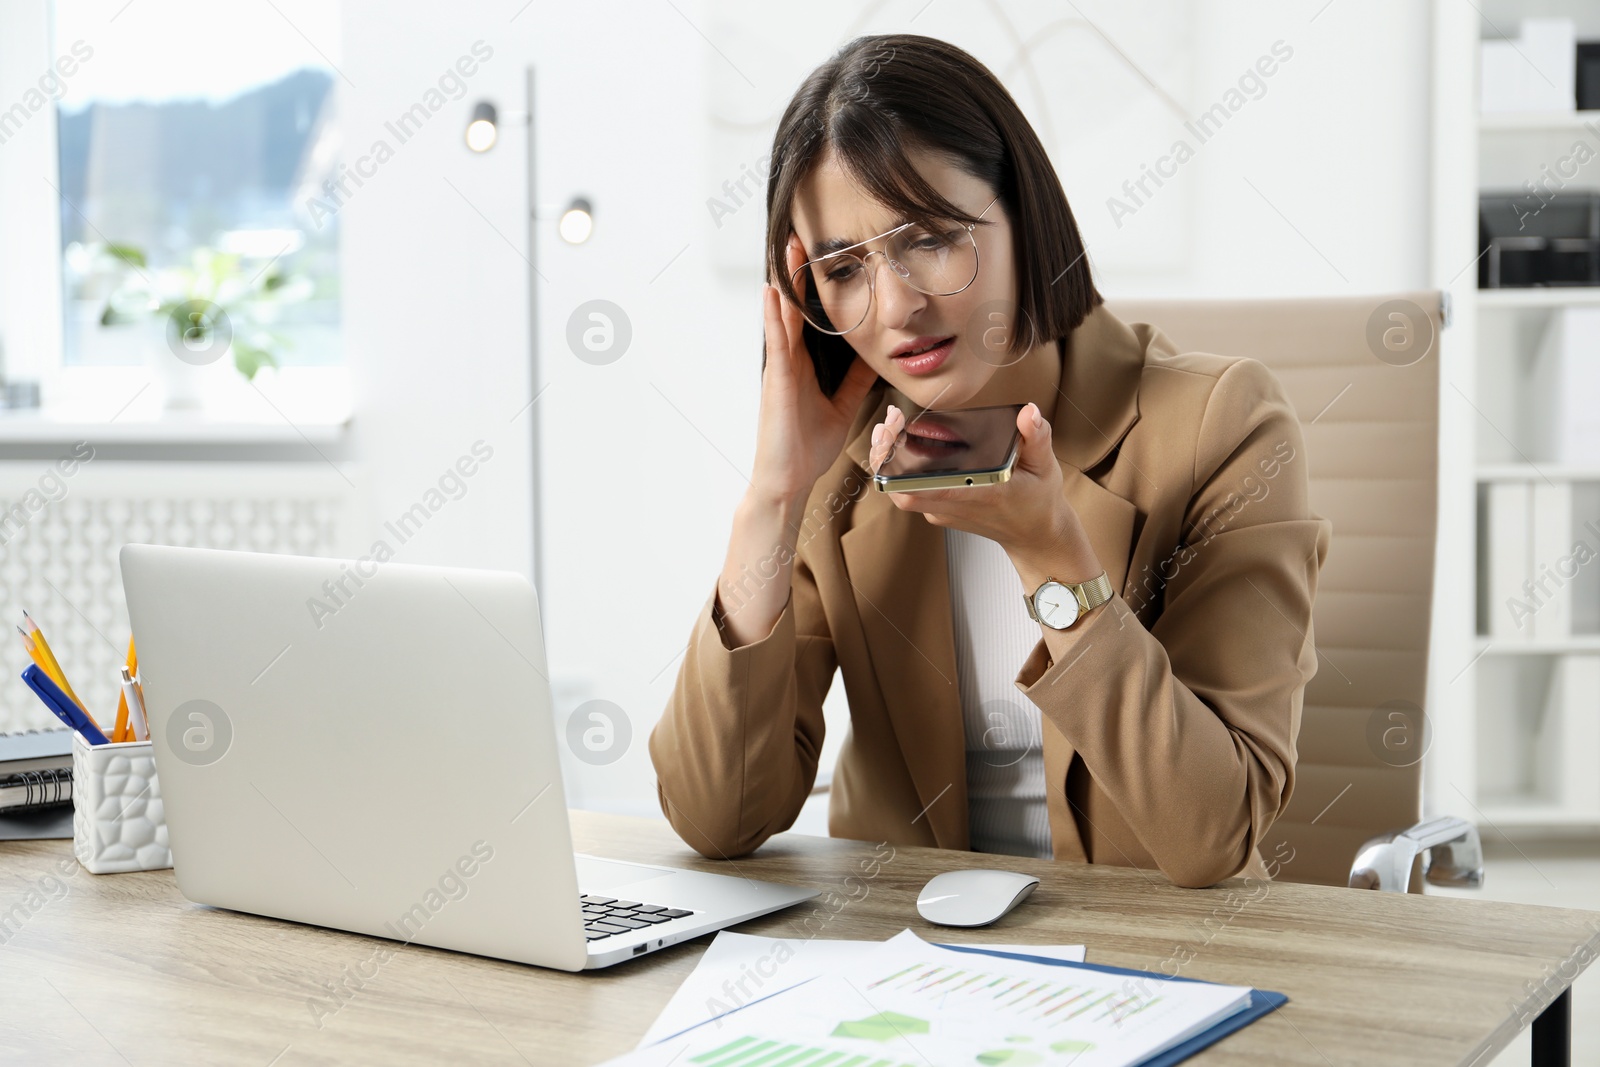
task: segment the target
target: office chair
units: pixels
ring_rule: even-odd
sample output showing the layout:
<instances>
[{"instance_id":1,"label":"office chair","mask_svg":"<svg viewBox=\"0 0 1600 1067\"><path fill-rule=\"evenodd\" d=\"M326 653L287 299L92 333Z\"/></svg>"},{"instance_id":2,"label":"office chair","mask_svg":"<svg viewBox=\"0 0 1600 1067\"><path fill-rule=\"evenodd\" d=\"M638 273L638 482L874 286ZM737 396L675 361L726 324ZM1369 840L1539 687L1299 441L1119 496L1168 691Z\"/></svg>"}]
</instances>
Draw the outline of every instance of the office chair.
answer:
<instances>
[{"instance_id":1,"label":"office chair","mask_svg":"<svg viewBox=\"0 0 1600 1067\"><path fill-rule=\"evenodd\" d=\"M1482 884L1482 855L1477 827L1456 817L1420 821L1426 685L1437 517L1439 337L1446 321L1440 292L1418 292L1380 296L1259 300L1117 300L1107 306L1122 321L1155 324L1179 349L1257 358L1277 375L1301 419L1308 458L1313 509L1332 523L1332 539L1313 607L1313 635L1320 667L1305 692L1294 793L1261 845L1263 856L1293 855L1274 876L1280 880L1420 893L1422 880L1461 887Z\"/></svg>"}]
</instances>

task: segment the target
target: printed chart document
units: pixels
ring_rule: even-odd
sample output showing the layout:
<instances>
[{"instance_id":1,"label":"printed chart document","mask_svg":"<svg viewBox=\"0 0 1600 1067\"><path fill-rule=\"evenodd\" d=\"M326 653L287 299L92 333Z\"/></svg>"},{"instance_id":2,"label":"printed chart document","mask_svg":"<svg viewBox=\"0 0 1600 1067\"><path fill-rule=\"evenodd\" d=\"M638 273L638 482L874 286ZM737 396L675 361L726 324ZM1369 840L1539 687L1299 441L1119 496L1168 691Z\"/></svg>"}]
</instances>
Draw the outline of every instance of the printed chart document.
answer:
<instances>
[{"instance_id":1,"label":"printed chart document","mask_svg":"<svg viewBox=\"0 0 1600 1067\"><path fill-rule=\"evenodd\" d=\"M811 938L787 939L720 931L706 949L694 971L687 977L639 1043L641 1048L796 985L827 973L852 973L856 963L881 946L882 942ZM1057 946L983 944L966 947L1083 962L1086 952L1083 945Z\"/></svg>"},{"instance_id":2,"label":"printed chart document","mask_svg":"<svg viewBox=\"0 0 1600 1067\"><path fill-rule=\"evenodd\" d=\"M682 1034L607 1062L612 1067L887 1067L1056 1067L1121 1067L1138 1064L1249 1006L1250 987L1158 981L1143 983L1130 976L953 951L924 941L908 930L885 942L860 950L846 971L834 970L702 1024Z\"/></svg>"}]
</instances>

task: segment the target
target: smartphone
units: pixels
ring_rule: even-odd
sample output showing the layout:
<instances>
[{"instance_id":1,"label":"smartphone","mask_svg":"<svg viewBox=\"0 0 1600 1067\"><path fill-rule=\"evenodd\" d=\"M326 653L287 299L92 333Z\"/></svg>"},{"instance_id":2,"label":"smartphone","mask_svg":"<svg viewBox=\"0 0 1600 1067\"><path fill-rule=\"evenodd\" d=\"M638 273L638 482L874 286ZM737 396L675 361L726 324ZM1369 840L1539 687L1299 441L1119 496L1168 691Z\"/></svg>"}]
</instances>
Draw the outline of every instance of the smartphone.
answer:
<instances>
[{"instance_id":1,"label":"smartphone","mask_svg":"<svg viewBox=\"0 0 1600 1067\"><path fill-rule=\"evenodd\" d=\"M1016 421L1022 405L1002 405L955 411L926 411L911 420L897 439L888 458L874 475L874 485L881 492L912 492L997 484L1008 481L1018 456L1021 440Z\"/></svg>"}]
</instances>

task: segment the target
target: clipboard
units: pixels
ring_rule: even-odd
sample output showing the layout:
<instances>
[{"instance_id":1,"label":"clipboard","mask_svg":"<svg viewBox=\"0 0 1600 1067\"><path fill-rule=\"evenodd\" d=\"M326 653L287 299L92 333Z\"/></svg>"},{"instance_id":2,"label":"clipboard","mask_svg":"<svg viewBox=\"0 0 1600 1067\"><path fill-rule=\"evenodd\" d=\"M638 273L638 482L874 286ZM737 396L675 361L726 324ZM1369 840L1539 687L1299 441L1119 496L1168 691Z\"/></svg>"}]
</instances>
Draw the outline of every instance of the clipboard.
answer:
<instances>
[{"instance_id":1,"label":"clipboard","mask_svg":"<svg viewBox=\"0 0 1600 1067\"><path fill-rule=\"evenodd\" d=\"M1171 1067L1287 1003L1289 998L1285 994L1252 988L1250 1005L1209 1028L1163 1052L1138 1063L1138 1067ZM1091 970L1109 974L1152 979L1165 982L1196 982L1200 980L1112 966L1073 962L1018 953L994 951L953 944L940 944L939 947L966 953L1014 959L1031 963Z\"/></svg>"}]
</instances>

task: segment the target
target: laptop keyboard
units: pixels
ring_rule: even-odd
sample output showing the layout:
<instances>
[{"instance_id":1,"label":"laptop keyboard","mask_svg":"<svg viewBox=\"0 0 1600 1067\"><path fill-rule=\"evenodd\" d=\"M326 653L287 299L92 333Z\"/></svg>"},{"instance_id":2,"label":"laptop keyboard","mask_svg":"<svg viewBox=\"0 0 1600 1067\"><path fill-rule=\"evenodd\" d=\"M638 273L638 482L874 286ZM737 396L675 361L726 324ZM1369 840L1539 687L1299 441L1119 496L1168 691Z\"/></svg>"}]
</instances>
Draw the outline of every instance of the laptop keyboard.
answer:
<instances>
[{"instance_id":1,"label":"laptop keyboard","mask_svg":"<svg viewBox=\"0 0 1600 1067\"><path fill-rule=\"evenodd\" d=\"M593 941L637 930L694 914L693 911L667 908L663 906L594 895L581 895L581 900L587 941Z\"/></svg>"}]
</instances>

